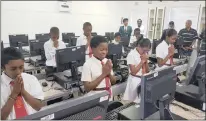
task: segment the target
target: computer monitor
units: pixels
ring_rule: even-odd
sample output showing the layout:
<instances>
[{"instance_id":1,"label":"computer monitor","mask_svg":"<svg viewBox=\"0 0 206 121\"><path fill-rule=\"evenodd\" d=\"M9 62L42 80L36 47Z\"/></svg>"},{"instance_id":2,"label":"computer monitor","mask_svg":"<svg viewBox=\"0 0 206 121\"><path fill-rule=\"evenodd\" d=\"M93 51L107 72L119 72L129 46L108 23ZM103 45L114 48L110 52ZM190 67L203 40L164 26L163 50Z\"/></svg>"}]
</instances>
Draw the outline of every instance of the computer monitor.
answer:
<instances>
[{"instance_id":1,"label":"computer monitor","mask_svg":"<svg viewBox=\"0 0 206 121\"><path fill-rule=\"evenodd\" d=\"M18 120L105 120L106 113L108 105L108 99L101 99L104 98L106 96L108 96L108 92L104 91L102 92L98 92L91 94L87 94L83 96L76 98L53 104L48 106L34 114L26 116Z\"/></svg>"},{"instance_id":2,"label":"computer monitor","mask_svg":"<svg viewBox=\"0 0 206 121\"><path fill-rule=\"evenodd\" d=\"M67 44L68 42L67 47L77 46L76 45L77 41L77 37L71 37L71 38L67 40Z\"/></svg>"},{"instance_id":3,"label":"computer monitor","mask_svg":"<svg viewBox=\"0 0 206 121\"><path fill-rule=\"evenodd\" d=\"M205 73L205 61L206 57L205 55L201 55L201 56L190 58L188 65L189 66L186 74L186 80L185 84L187 85L197 83L197 80L199 77L203 77Z\"/></svg>"},{"instance_id":4,"label":"computer monitor","mask_svg":"<svg viewBox=\"0 0 206 121\"><path fill-rule=\"evenodd\" d=\"M66 43L70 43L72 37L73 39L75 37L75 33L62 33L62 41Z\"/></svg>"},{"instance_id":5,"label":"computer monitor","mask_svg":"<svg viewBox=\"0 0 206 121\"><path fill-rule=\"evenodd\" d=\"M96 32L92 32L91 34L93 37L98 35Z\"/></svg>"},{"instance_id":6,"label":"computer monitor","mask_svg":"<svg viewBox=\"0 0 206 121\"><path fill-rule=\"evenodd\" d=\"M67 47L69 48L60 49L56 50L56 60L57 68L57 72L63 72L63 71L71 69L71 75L73 79L76 79L78 75L77 67L82 66L85 62L85 53L86 49L84 44L83 46Z\"/></svg>"},{"instance_id":7,"label":"computer monitor","mask_svg":"<svg viewBox=\"0 0 206 121\"><path fill-rule=\"evenodd\" d=\"M105 32L105 35L110 42L113 40L114 40L114 32Z\"/></svg>"},{"instance_id":8,"label":"computer monitor","mask_svg":"<svg viewBox=\"0 0 206 121\"><path fill-rule=\"evenodd\" d=\"M43 33L41 34L35 34L36 41L37 40L44 41L48 41L50 38L50 34L48 33Z\"/></svg>"},{"instance_id":9,"label":"computer monitor","mask_svg":"<svg viewBox=\"0 0 206 121\"><path fill-rule=\"evenodd\" d=\"M45 58L44 43L48 40L40 40L42 41L38 40L31 40L29 41L30 45L30 55L32 56L36 56L41 55L41 58L44 59L45 59Z\"/></svg>"},{"instance_id":10,"label":"computer monitor","mask_svg":"<svg viewBox=\"0 0 206 121\"><path fill-rule=\"evenodd\" d=\"M171 119L172 119L169 109L167 110L165 110L164 103L165 105L169 105L168 101L169 102L173 100L176 88L176 81L177 79L175 70L173 70L174 66L170 66L172 67L161 68L163 69L153 72L151 72L142 76L141 77L141 100L140 105L141 115L141 119L143 119L147 118L155 113L159 110L160 115L160 119L166 119L164 120Z\"/></svg>"},{"instance_id":11,"label":"computer monitor","mask_svg":"<svg viewBox=\"0 0 206 121\"><path fill-rule=\"evenodd\" d=\"M129 41L130 41L129 37L125 36L121 37L121 42L119 43L122 43L123 47L128 47L129 45Z\"/></svg>"},{"instance_id":12,"label":"computer monitor","mask_svg":"<svg viewBox=\"0 0 206 121\"><path fill-rule=\"evenodd\" d=\"M152 54L156 54L156 48L162 41L160 40L154 39L152 44ZM164 41L164 40L163 41Z\"/></svg>"},{"instance_id":13,"label":"computer monitor","mask_svg":"<svg viewBox=\"0 0 206 121\"><path fill-rule=\"evenodd\" d=\"M113 67L116 68L117 68L118 64L118 59L121 59L122 53L122 45L120 44L116 44L110 43L108 46L108 51L107 58L111 59L113 64Z\"/></svg>"},{"instance_id":14,"label":"computer monitor","mask_svg":"<svg viewBox=\"0 0 206 121\"><path fill-rule=\"evenodd\" d=\"M18 48L22 50L22 47L25 46L29 46L28 37L28 35L26 34L21 34L17 35L9 35L10 48L11 47L20 47Z\"/></svg>"},{"instance_id":15,"label":"computer monitor","mask_svg":"<svg viewBox=\"0 0 206 121\"><path fill-rule=\"evenodd\" d=\"M3 49L4 48L3 41L1 41L1 49Z\"/></svg>"}]
</instances>

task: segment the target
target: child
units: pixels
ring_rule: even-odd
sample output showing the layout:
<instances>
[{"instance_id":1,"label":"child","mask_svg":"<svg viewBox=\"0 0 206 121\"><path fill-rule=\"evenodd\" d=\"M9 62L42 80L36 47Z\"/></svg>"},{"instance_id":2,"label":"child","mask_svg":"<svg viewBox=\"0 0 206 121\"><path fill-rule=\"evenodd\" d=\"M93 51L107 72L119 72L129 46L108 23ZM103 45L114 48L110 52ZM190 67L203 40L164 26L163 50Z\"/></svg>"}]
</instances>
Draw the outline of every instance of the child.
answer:
<instances>
[{"instance_id":1,"label":"child","mask_svg":"<svg viewBox=\"0 0 206 121\"><path fill-rule=\"evenodd\" d=\"M131 36L130 40L129 44L130 42L129 46L135 48L136 44L136 42L143 38L143 36L144 35L140 34L140 30L141 29L137 28L134 30L134 34L135 35Z\"/></svg>"},{"instance_id":2,"label":"child","mask_svg":"<svg viewBox=\"0 0 206 121\"><path fill-rule=\"evenodd\" d=\"M41 100L43 100L44 96L41 85L40 84L36 77L26 73L23 73L24 67L24 58L20 51L15 48L11 47L7 47L9 48L4 48L1 53L1 66L3 70L1 77L1 119L4 120L8 120L12 119L21 118L25 116L30 115L40 110L43 105L42 104Z\"/></svg>"},{"instance_id":3,"label":"child","mask_svg":"<svg viewBox=\"0 0 206 121\"><path fill-rule=\"evenodd\" d=\"M111 42L114 44L120 44L121 38L121 34L118 32L116 32L114 37L115 37L113 41ZM122 53L124 53L124 48L122 46Z\"/></svg>"},{"instance_id":4,"label":"child","mask_svg":"<svg viewBox=\"0 0 206 121\"><path fill-rule=\"evenodd\" d=\"M101 91L106 90L110 93L110 97L112 97L112 92L110 88L111 86L111 82L113 85L116 81L116 77L115 79L114 74L112 68L112 62L106 58L105 58L107 54L108 50L108 44L106 40L103 36L96 36L94 37L93 37L90 44L93 54L93 56L87 60L86 61L83 66L82 74L81 79L84 83L85 90L88 92L97 91Z\"/></svg>"},{"instance_id":5,"label":"child","mask_svg":"<svg viewBox=\"0 0 206 121\"><path fill-rule=\"evenodd\" d=\"M127 82L127 86L124 95L123 99L125 100L132 101L132 102L139 103L140 99L138 94L137 93L137 89L139 88L141 80L142 79L134 76L138 75L140 76L142 75L149 72L148 59L147 53L150 51L151 47L151 43L149 39L144 38L144 39L139 40L136 45L136 48L132 50L131 51L128 55L127 58L127 63L129 66L129 71L130 73ZM138 93L140 93L139 91Z\"/></svg>"},{"instance_id":6,"label":"child","mask_svg":"<svg viewBox=\"0 0 206 121\"><path fill-rule=\"evenodd\" d=\"M159 68L162 67L164 67L169 66L174 64L173 59L174 52L175 50L174 45L173 45L177 38L177 31L173 29L168 29L166 35L166 40L164 40L157 46L156 51L156 55Z\"/></svg>"},{"instance_id":7,"label":"child","mask_svg":"<svg viewBox=\"0 0 206 121\"><path fill-rule=\"evenodd\" d=\"M60 40L59 39L59 29L57 27L53 27L50 29L50 33L51 39L46 42L45 41L44 47L46 59L46 66L47 66L46 70L46 74L49 75L55 72L56 72L56 61L55 59L56 49L62 49L66 48L66 46L64 42Z\"/></svg>"},{"instance_id":8,"label":"child","mask_svg":"<svg viewBox=\"0 0 206 121\"><path fill-rule=\"evenodd\" d=\"M91 56L92 58L92 50L90 46L90 42L92 37L91 33L92 31L92 27L91 23L87 22L86 21L83 25L83 31L84 31L83 35L78 38L77 41L76 46L86 45L86 60L90 58Z\"/></svg>"}]
</instances>

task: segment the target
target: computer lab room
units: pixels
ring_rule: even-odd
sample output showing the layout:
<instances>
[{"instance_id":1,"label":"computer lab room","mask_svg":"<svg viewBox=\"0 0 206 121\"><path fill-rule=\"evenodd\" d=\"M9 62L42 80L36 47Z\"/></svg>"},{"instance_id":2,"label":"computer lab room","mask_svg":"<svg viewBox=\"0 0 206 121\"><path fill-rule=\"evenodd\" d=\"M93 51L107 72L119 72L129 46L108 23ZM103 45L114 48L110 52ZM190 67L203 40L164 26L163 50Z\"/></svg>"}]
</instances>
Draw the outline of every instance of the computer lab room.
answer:
<instances>
[{"instance_id":1,"label":"computer lab room","mask_svg":"<svg viewBox=\"0 0 206 121\"><path fill-rule=\"evenodd\" d=\"M206 108L205 95L206 76L205 71L206 37L205 10L205 1L181 1L177 0L169 1L155 1L151 0L145 1L75 1L60 0L56 1L1 1L1 120L206 120L205 112Z\"/></svg>"}]
</instances>

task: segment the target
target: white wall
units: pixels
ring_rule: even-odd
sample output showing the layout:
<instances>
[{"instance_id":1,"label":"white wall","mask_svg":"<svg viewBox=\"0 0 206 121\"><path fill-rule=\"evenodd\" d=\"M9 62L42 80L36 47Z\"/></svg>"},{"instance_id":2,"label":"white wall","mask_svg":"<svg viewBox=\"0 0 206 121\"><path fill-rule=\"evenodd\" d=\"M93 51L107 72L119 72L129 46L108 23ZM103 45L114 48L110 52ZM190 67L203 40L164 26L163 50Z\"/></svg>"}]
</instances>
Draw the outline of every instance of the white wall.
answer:
<instances>
[{"instance_id":1,"label":"white wall","mask_svg":"<svg viewBox=\"0 0 206 121\"><path fill-rule=\"evenodd\" d=\"M55 26L59 27L61 32L74 32L79 36L82 32L82 24L87 21L91 22L93 26L93 31L99 34L104 35L105 32L109 31L114 32L118 31L120 24L121 17L128 17L129 21L133 28L136 28L136 20L140 18L143 20L143 24L147 31L148 16L149 8L158 7L166 7L164 23L164 27L162 28L167 28L169 21L177 15L174 11L174 8L178 8L178 10L186 7L188 9L182 11L178 16L182 14L186 17L179 19L174 20L177 26L178 24L178 28L184 28L184 22L189 18L187 17L191 15L187 13L189 9L193 11L193 19L197 22L199 13L198 9L192 10L194 7L204 6L206 1L180 1L176 2L170 1L166 1L160 2L156 1L152 1L152 4L148 4L148 1L72 1L72 9L71 13L60 13L58 10L58 1L2 1L1 16L1 39L4 43L8 43L8 34L28 34L30 39L33 39L36 33L48 33L51 26ZM194 29L198 29L198 23L193 22Z\"/></svg>"},{"instance_id":2,"label":"white wall","mask_svg":"<svg viewBox=\"0 0 206 121\"><path fill-rule=\"evenodd\" d=\"M28 34L30 39L34 39L36 33L48 33L50 28L53 26L59 27L61 32L75 32L77 36L82 34L82 27L83 23L88 21L92 23L93 27L93 31L98 33L104 35L104 33L109 31L114 32L118 31L118 29L121 23L121 17L126 16L126 12L122 9L124 4L125 6L128 2L108 1L72 1L72 9L71 13L60 13L58 7L58 1L2 1L2 15L1 26L2 24L1 31L1 39L4 43L8 43L8 34Z\"/></svg>"}]
</instances>

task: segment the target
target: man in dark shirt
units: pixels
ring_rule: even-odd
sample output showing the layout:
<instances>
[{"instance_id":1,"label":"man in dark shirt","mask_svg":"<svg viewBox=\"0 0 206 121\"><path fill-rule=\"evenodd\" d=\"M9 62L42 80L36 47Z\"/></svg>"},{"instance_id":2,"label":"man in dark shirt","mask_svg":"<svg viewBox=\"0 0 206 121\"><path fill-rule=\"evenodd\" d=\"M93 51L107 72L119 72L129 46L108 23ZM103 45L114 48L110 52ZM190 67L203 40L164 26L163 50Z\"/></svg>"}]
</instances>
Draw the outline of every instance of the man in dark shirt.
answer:
<instances>
[{"instance_id":1,"label":"man in dark shirt","mask_svg":"<svg viewBox=\"0 0 206 121\"><path fill-rule=\"evenodd\" d=\"M169 27L168 28L163 30L162 36L160 40L162 41L166 39L166 33L168 29L170 29L174 29L174 22L172 21L169 22Z\"/></svg>"},{"instance_id":2,"label":"man in dark shirt","mask_svg":"<svg viewBox=\"0 0 206 121\"><path fill-rule=\"evenodd\" d=\"M187 20L186 22L186 26L185 28L180 30L178 34L179 38L178 36L179 40L176 41L182 41L182 45L180 49L180 53L181 55L190 56L192 52L192 46L194 45L195 41L198 37L197 31L195 29L191 28L192 22L191 20Z\"/></svg>"}]
</instances>

